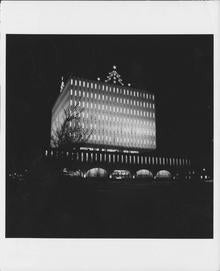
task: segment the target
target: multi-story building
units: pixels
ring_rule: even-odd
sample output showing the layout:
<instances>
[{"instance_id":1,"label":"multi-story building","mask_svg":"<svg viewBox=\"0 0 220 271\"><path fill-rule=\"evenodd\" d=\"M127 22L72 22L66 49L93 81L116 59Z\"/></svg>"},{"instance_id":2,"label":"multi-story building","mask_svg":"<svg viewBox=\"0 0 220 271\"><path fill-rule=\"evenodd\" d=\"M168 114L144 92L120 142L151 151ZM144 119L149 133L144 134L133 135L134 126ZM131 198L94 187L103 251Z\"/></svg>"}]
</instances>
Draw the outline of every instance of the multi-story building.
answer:
<instances>
[{"instance_id":1,"label":"multi-story building","mask_svg":"<svg viewBox=\"0 0 220 271\"><path fill-rule=\"evenodd\" d=\"M63 119L64 109L69 107L78 105L84 109L81 114L81 123L82 127L93 131L88 141L88 144L107 146L112 146L122 148L149 149L156 149L156 132L155 109L155 96L150 91L142 89L137 89L122 85L111 84L108 82L85 80L72 77L63 88L63 89L52 110L52 132L59 126Z\"/></svg>"},{"instance_id":2,"label":"multi-story building","mask_svg":"<svg viewBox=\"0 0 220 271\"><path fill-rule=\"evenodd\" d=\"M156 122L155 95L147 89L138 89L134 88L129 84L125 86L115 66L113 66L113 71L109 73L107 78L103 83L98 79L94 81L71 76L65 85L61 83L61 92L52 109L51 134L60 126L64 119L64 110L74 108L83 109L80 115L80 124L82 128L93 132L85 144L75 151L69 150L64 156L70 160L76 160L82 165L87 170L92 167L99 168L107 168L112 170L127 169L131 172L135 172L141 169L150 170L155 173L165 169L170 171L189 168L190 166L190 160L182 157L169 157L165 155L161 157L155 154L156 146ZM53 156L55 150L51 150L47 155ZM74 123L69 124L74 126Z\"/></svg>"}]
</instances>

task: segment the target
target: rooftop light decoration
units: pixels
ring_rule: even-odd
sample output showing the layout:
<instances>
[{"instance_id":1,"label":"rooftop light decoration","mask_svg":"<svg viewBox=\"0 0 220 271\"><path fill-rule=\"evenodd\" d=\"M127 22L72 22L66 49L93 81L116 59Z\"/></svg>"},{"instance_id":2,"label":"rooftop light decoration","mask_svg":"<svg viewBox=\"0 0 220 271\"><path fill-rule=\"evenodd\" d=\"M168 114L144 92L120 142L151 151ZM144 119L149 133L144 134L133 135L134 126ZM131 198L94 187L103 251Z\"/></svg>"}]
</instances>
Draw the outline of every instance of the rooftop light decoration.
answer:
<instances>
[{"instance_id":1,"label":"rooftop light decoration","mask_svg":"<svg viewBox=\"0 0 220 271\"><path fill-rule=\"evenodd\" d=\"M105 79L106 84L108 82L113 82L114 84L118 83L123 86L124 86L124 82L123 84L122 79L120 75L117 71L117 68L114 64L113 69L113 71L109 72L109 73L106 80Z\"/></svg>"}]
</instances>

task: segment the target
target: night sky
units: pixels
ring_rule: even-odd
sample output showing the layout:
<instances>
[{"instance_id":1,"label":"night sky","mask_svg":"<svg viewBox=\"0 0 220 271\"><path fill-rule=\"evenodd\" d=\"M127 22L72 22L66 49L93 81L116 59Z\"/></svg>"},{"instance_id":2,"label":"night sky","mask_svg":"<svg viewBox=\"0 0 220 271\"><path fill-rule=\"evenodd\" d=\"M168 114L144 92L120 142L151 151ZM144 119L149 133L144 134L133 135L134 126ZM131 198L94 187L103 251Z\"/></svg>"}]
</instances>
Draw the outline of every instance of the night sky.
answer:
<instances>
[{"instance_id":1,"label":"night sky","mask_svg":"<svg viewBox=\"0 0 220 271\"><path fill-rule=\"evenodd\" d=\"M187 155L198 157L207 163L212 158L213 122L213 40L211 35L128 35L96 35L90 36L80 35L7 35L6 51L6 114L7 161L11 167L21 166L29 160L37 153L49 145L50 137L50 130L51 110L54 103L59 94L61 76L67 79L72 73L76 76L94 80L99 76L102 82L115 64L122 78L124 83L131 83L132 87L147 89L156 94L157 151L168 154Z\"/></svg>"}]
</instances>

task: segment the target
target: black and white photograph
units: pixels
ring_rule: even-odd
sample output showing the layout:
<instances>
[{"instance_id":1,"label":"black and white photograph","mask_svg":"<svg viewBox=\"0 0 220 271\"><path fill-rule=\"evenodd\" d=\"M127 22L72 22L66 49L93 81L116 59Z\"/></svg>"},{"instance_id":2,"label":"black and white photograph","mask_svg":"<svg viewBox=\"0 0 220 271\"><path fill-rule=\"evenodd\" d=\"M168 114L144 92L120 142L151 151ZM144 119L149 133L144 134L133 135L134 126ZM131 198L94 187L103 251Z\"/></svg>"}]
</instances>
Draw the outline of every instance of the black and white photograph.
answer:
<instances>
[{"instance_id":1,"label":"black and white photograph","mask_svg":"<svg viewBox=\"0 0 220 271\"><path fill-rule=\"evenodd\" d=\"M54 270L108 271L147 270L219 271L219 179L220 142L219 137L219 67L220 30L219 26L220 10L219 1L2 1L0 8L1 15L0 66L1 117L0 126L0 184L0 269L9 271Z\"/></svg>"},{"instance_id":2,"label":"black and white photograph","mask_svg":"<svg viewBox=\"0 0 220 271\"><path fill-rule=\"evenodd\" d=\"M6 152L7 164L6 187L6 237L55 238L213 238L213 35L7 35L6 40L7 87L6 96Z\"/></svg>"}]
</instances>

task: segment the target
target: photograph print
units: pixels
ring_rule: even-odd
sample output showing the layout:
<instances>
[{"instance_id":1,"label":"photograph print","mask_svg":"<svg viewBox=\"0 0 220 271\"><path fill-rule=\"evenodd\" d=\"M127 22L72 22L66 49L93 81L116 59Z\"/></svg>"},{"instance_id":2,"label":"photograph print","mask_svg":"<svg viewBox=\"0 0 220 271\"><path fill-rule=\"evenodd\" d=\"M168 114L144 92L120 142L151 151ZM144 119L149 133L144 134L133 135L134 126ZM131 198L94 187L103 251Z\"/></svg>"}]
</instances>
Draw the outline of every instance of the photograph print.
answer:
<instances>
[{"instance_id":1,"label":"photograph print","mask_svg":"<svg viewBox=\"0 0 220 271\"><path fill-rule=\"evenodd\" d=\"M7 34L6 39L6 229L5 238L213 238L213 35L39 35Z\"/></svg>"}]
</instances>

